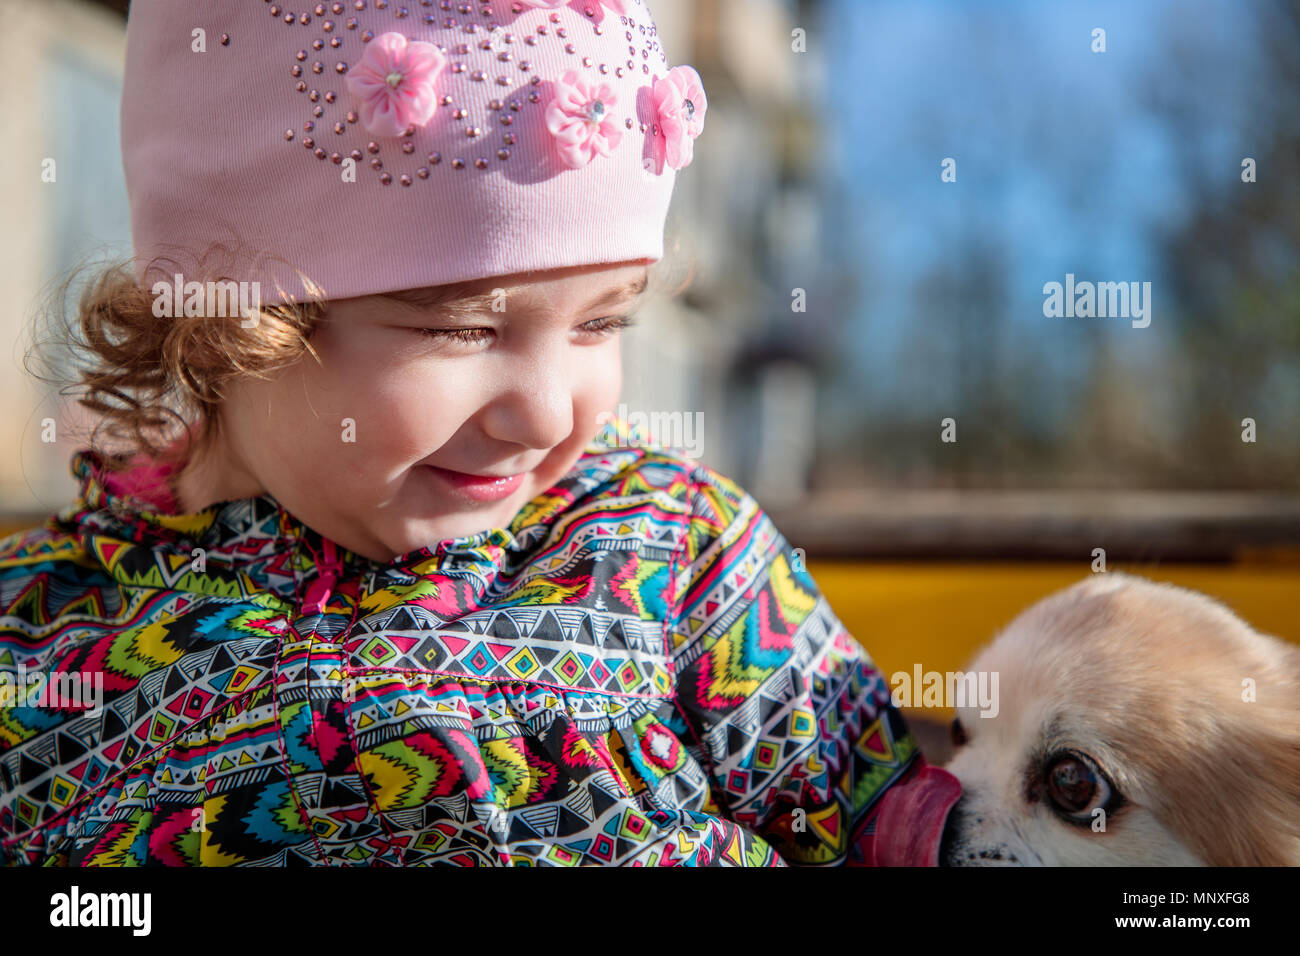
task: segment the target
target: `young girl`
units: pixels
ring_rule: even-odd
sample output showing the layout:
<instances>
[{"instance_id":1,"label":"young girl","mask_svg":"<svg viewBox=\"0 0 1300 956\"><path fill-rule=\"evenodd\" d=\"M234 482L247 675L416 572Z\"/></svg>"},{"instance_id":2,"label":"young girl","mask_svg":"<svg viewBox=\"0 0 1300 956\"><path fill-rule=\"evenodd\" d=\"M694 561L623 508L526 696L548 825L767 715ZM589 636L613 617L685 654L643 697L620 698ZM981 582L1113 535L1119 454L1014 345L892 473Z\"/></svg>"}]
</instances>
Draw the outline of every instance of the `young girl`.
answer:
<instances>
[{"instance_id":1,"label":"young girl","mask_svg":"<svg viewBox=\"0 0 1300 956\"><path fill-rule=\"evenodd\" d=\"M960 790L950 775L926 765L870 659L837 619L754 499L726 478L671 451L649 448L608 415L620 395L619 335L663 252L663 229L676 170L689 164L708 106L695 70L669 66L640 0L274 2L135 0L129 24L122 135L137 267L105 274L83 299L80 323L93 358L82 400L135 455L85 446L71 460L81 497L44 525L0 544L0 836L4 863L43 865L639 865L936 864L945 819ZM180 437L155 441L169 415L186 425Z\"/></svg>"}]
</instances>

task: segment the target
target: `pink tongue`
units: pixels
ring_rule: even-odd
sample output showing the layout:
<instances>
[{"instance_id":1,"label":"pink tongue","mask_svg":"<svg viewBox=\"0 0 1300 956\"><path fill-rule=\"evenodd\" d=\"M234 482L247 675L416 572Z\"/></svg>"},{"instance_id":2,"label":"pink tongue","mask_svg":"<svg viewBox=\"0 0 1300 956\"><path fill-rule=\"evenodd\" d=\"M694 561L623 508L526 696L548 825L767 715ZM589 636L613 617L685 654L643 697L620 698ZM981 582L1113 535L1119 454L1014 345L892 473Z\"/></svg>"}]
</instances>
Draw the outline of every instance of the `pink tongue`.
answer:
<instances>
[{"instance_id":1,"label":"pink tongue","mask_svg":"<svg viewBox=\"0 0 1300 956\"><path fill-rule=\"evenodd\" d=\"M943 769L924 764L910 781L892 786L881 799L881 805L876 819L874 838L867 846L867 866L938 866L940 845L946 821L950 811L961 795L961 786L957 778Z\"/></svg>"}]
</instances>

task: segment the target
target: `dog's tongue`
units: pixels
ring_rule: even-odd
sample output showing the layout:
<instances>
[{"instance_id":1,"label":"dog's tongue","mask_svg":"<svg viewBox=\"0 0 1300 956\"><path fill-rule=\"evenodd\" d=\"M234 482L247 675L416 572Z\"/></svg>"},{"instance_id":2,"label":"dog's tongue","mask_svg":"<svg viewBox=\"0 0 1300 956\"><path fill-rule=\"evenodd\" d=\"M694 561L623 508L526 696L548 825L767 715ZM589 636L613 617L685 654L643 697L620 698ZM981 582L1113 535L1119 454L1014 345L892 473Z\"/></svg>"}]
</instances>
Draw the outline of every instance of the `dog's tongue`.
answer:
<instances>
[{"instance_id":1,"label":"dog's tongue","mask_svg":"<svg viewBox=\"0 0 1300 956\"><path fill-rule=\"evenodd\" d=\"M961 795L961 786L957 778L945 770L923 763L918 771L909 781L893 785L882 798L875 825L875 832L865 845L865 863L872 866L939 866L939 850L946 821L950 811Z\"/></svg>"}]
</instances>

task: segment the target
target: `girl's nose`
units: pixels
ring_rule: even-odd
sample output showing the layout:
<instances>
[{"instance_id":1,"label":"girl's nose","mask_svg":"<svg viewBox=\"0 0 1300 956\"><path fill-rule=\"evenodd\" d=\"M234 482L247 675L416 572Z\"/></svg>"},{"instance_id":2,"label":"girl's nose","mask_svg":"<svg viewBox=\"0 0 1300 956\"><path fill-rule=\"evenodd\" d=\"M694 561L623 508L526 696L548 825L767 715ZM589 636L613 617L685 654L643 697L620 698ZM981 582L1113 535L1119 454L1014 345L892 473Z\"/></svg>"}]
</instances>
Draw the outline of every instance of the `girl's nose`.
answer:
<instances>
[{"instance_id":1,"label":"girl's nose","mask_svg":"<svg viewBox=\"0 0 1300 956\"><path fill-rule=\"evenodd\" d=\"M563 350L552 354L534 357L522 368L505 370L501 393L486 411L483 420L483 428L491 437L536 449L550 449L560 444L572 434L574 423L572 387Z\"/></svg>"}]
</instances>

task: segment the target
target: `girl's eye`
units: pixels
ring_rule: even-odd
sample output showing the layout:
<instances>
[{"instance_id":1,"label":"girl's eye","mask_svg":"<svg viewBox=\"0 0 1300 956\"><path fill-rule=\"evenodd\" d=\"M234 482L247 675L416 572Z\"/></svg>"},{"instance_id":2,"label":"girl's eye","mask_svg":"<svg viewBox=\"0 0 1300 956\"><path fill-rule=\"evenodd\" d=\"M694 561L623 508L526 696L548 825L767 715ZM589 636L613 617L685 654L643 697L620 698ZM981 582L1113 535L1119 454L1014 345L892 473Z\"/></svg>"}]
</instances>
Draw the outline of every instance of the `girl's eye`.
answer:
<instances>
[{"instance_id":1,"label":"girl's eye","mask_svg":"<svg viewBox=\"0 0 1300 956\"><path fill-rule=\"evenodd\" d=\"M487 341L493 336L493 329L487 328L441 329L436 328L421 328L416 331L429 338L472 344L476 344ZM630 315L597 318L578 327L582 332L593 335L605 335L628 327L634 324L634 318Z\"/></svg>"}]
</instances>

